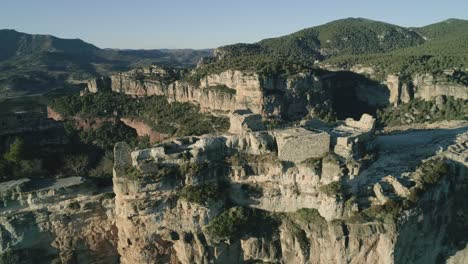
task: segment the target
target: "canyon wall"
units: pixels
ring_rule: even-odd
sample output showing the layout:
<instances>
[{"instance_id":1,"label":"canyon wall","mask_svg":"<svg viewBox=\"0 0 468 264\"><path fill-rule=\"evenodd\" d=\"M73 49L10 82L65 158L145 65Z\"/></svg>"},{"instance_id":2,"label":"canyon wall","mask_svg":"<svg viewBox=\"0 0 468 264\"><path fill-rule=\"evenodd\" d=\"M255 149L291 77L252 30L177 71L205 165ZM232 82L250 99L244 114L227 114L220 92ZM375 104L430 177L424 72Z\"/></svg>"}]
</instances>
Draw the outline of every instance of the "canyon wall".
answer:
<instances>
[{"instance_id":1,"label":"canyon wall","mask_svg":"<svg viewBox=\"0 0 468 264\"><path fill-rule=\"evenodd\" d=\"M304 133L295 133L296 128L268 131L247 131L234 135L188 137L165 142L148 149L132 151L122 142L115 147L114 188L116 195L116 224L119 230L118 248L122 263L148 263L160 261L164 263L242 263L259 262L310 263L433 263L450 258L455 263L463 258L463 238L454 236L453 231L464 229L463 217L456 217L468 208L464 202L457 202L466 188L466 174L468 133L457 137L456 143L437 155L449 159L451 174L426 191L420 200L397 216L386 210L372 194L372 178L363 179L365 167L358 160L345 162L326 148L325 157L293 161L276 153L281 147L282 136L286 139L302 137ZM243 210L259 210L252 214L257 218L249 220L243 228L222 238L214 231L220 215L235 217ZM393 192L382 184L380 196L385 197L387 206L398 200L397 196L415 187L405 187L407 181L417 181L419 171L409 178L392 178ZM359 200L350 200L329 186L370 179L368 185L359 187ZM192 200L184 193L212 186L226 186L215 199ZM357 129L363 133L373 128L365 117L359 122L350 120L335 132ZM359 215L365 210L375 210L376 218L366 219ZM314 157L314 153L300 152L306 157ZM341 144L339 139L333 139L330 144ZM307 141L296 142L291 144L308 145ZM365 209L370 200L373 209ZM446 203L452 204L455 209L445 207ZM424 157L434 155L428 150ZM309 130L311 136L317 133ZM241 217L236 221L246 221ZM356 166L362 169L353 170Z\"/></svg>"},{"instance_id":2,"label":"canyon wall","mask_svg":"<svg viewBox=\"0 0 468 264\"><path fill-rule=\"evenodd\" d=\"M225 114L240 109L248 109L253 112L266 116L281 117L287 119L296 119L306 115L315 107L327 106L330 102L322 88L319 79L311 73L298 74L286 78L269 76L260 76L259 74L234 70L230 70L217 74L210 74L195 82L180 80L169 81L164 76L135 70L128 72L120 73L110 77L112 91L135 96L146 96L155 95L166 96L169 101L188 102L198 104L203 111ZM93 82L89 90L96 90Z\"/></svg>"},{"instance_id":3,"label":"canyon wall","mask_svg":"<svg viewBox=\"0 0 468 264\"><path fill-rule=\"evenodd\" d=\"M202 111L224 114L241 109L248 109L254 113L267 117L274 117L290 120L299 119L306 116L319 116L345 104L366 104L352 116L358 116L364 112L375 111L370 109L407 103L413 99L432 100L437 97L446 96L468 100L468 87L460 84L452 84L439 81L432 74L419 74L411 77L409 81L397 75L388 75L384 81L380 82L366 75L375 73L368 68L353 67L349 75L342 71L331 71L327 74L318 75L311 72L305 72L284 76L262 75L252 72L229 70L219 73L207 75L196 81L182 80L181 76L153 65L152 70L144 69L139 69L112 75L108 81L98 79L89 83L88 91L93 92L99 90L98 86L107 87L108 82L112 91L137 96L148 96L153 95L166 96L169 101L190 102L199 105Z\"/></svg>"}]
</instances>

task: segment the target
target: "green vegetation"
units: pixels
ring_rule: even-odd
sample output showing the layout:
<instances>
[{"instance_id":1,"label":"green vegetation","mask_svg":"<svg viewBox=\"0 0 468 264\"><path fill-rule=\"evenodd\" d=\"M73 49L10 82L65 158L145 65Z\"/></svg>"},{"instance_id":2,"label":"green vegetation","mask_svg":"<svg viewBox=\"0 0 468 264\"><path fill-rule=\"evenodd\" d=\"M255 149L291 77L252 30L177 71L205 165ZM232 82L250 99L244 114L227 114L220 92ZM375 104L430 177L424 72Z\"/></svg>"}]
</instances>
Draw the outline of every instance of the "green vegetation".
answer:
<instances>
[{"instance_id":1,"label":"green vegetation","mask_svg":"<svg viewBox=\"0 0 468 264\"><path fill-rule=\"evenodd\" d=\"M198 186L191 185L187 185L183 187L179 194L181 198L189 202L203 205L207 205L210 202L220 200L223 196L227 186L223 184L206 184L202 185L196 185Z\"/></svg>"},{"instance_id":2,"label":"green vegetation","mask_svg":"<svg viewBox=\"0 0 468 264\"><path fill-rule=\"evenodd\" d=\"M289 74L312 67L316 61L324 58L355 54L367 54L387 52L393 50L418 45L424 42L423 38L413 31L397 26L371 20L350 18L335 21L319 26L306 29L281 37L268 39L252 44L236 44L222 47L218 49L218 58L214 63L205 65L199 72L209 72L222 71L228 69L248 70L268 74Z\"/></svg>"},{"instance_id":3,"label":"green vegetation","mask_svg":"<svg viewBox=\"0 0 468 264\"><path fill-rule=\"evenodd\" d=\"M84 131L82 130L77 132L79 137L80 141L86 144L91 144L96 146L106 151L112 152L115 142L125 141L131 146L138 146L146 143L141 141L148 141L148 138L139 139L134 129L127 126L120 122L105 122L101 124L96 129L92 129Z\"/></svg>"},{"instance_id":4,"label":"green vegetation","mask_svg":"<svg viewBox=\"0 0 468 264\"><path fill-rule=\"evenodd\" d=\"M56 99L51 103L51 108L65 116L96 117L112 117L116 116L133 117L142 121L151 126L154 130L159 132L177 136L194 135L223 131L228 128L228 122L227 118L216 117L206 114L200 113L198 108L188 103L168 103L166 98L159 96L153 96L136 99L126 95L108 92L100 93L82 96L76 95L69 96Z\"/></svg>"},{"instance_id":5,"label":"green vegetation","mask_svg":"<svg viewBox=\"0 0 468 264\"><path fill-rule=\"evenodd\" d=\"M431 186L436 184L444 177L449 175L450 170L448 164L442 159L439 159L435 160L427 161L420 166L421 174L421 181L424 186Z\"/></svg>"},{"instance_id":6,"label":"green vegetation","mask_svg":"<svg viewBox=\"0 0 468 264\"><path fill-rule=\"evenodd\" d=\"M325 219L320 214L317 209L307 208L303 208L298 210L293 214L294 218L298 220L303 223L316 225L317 226L323 226L327 223Z\"/></svg>"},{"instance_id":7,"label":"green vegetation","mask_svg":"<svg viewBox=\"0 0 468 264\"><path fill-rule=\"evenodd\" d=\"M424 44L413 46L415 45L380 54L354 55L347 55L332 58L324 62L346 68L359 64L375 68L377 76L381 79L388 74L398 73L403 76L410 76L416 73L430 73L447 78L446 81L460 83L466 85L467 81L465 69L468 67L468 47L466 44L468 41L468 21L460 20L449 20L420 28L413 29L429 39ZM444 71L448 69L458 69L462 71L450 76L445 76Z\"/></svg>"},{"instance_id":8,"label":"green vegetation","mask_svg":"<svg viewBox=\"0 0 468 264\"><path fill-rule=\"evenodd\" d=\"M373 219L385 222L392 223L400 214L403 210L404 209L403 205L404 204L400 201L389 200L389 201L382 205L373 205L369 208L365 210L364 210L363 214L366 215L361 219Z\"/></svg>"},{"instance_id":9,"label":"green vegetation","mask_svg":"<svg viewBox=\"0 0 468 264\"><path fill-rule=\"evenodd\" d=\"M327 222L320 214L317 209L302 208L293 213L281 213L281 219L282 223L293 235L297 240L301 246L301 249L306 252L309 252L310 244L310 239L308 239L306 234L302 227L306 226L308 229L313 228L320 230L322 230L327 227Z\"/></svg>"},{"instance_id":10,"label":"green vegetation","mask_svg":"<svg viewBox=\"0 0 468 264\"><path fill-rule=\"evenodd\" d=\"M8 152L4 154L4 157L7 161L15 163L21 161L24 157L24 151L25 153L24 144L24 140L20 138L16 137L14 142L10 145L10 148Z\"/></svg>"},{"instance_id":11,"label":"green vegetation","mask_svg":"<svg viewBox=\"0 0 468 264\"><path fill-rule=\"evenodd\" d=\"M43 167L42 160L35 158L28 153L25 147L24 139L16 137L14 141L10 145L8 150L4 153L2 158L0 158L0 181L2 181L26 177L38 177L43 174Z\"/></svg>"},{"instance_id":12,"label":"green vegetation","mask_svg":"<svg viewBox=\"0 0 468 264\"><path fill-rule=\"evenodd\" d=\"M186 162L180 165L179 167L181 175L190 176L197 176L204 172L208 169L208 163L203 161L204 162Z\"/></svg>"},{"instance_id":13,"label":"green vegetation","mask_svg":"<svg viewBox=\"0 0 468 264\"><path fill-rule=\"evenodd\" d=\"M345 190L343 184L339 181L334 181L336 182L332 182L326 185L320 186L320 191L330 197L338 197L342 199L345 197Z\"/></svg>"},{"instance_id":14,"label":"green vegetation","mask_svg":"<svg viewBox=\"0 0 468 264\"><path fill-rule=\"evenodd\" d=\"M227 157L226 160L227 163L232 165L233 166L243 166L241 167L247 166L251 163L258 163L263 164L261 163L277 164L282 161L278 159L277 155L270 153L268 154L256 155L243 152L238 152L233 155Z\"/></svg>"},{"instance_id":15,"label":"green vegetation","mask_svg":"<svg viewBox=\"0 0 468 264\"><path fill-rule=\"evenodd\" d=\"M216 239L221 239L240 238L245 235L249 235L257 237L268 236L274 235L279 225L279 220L267 212L257 209L242 207L234 207L226 210L211 220L207 228L209 235Z\"/></svg>"},{"instance_id":16,"label":"green vegetation","mask_svg":"<svg viewBox=\"0 0 468 264\"><path fill-rule=\"evenodd\" d=\"M385 109L377 111L378 125L382 127L387 126L391 126L415 123L433 122L447 120L468 120L468 101L461 99L455 99L452 97L446 97L445 102L442 106L437 106L435 100L427 101L419 99L412 99L409 103L403 104L397 107L389 107Z\"/></svg>"}]
</instances>

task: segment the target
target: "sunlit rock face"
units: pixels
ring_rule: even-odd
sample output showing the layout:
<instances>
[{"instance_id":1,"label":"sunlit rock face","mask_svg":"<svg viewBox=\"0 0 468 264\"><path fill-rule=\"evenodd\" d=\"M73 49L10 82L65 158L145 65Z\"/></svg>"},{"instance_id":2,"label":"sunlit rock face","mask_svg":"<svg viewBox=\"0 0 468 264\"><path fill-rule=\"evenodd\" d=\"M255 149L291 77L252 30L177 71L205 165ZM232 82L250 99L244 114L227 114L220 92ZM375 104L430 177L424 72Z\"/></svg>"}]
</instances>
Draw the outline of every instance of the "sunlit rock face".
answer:
<instances>
[{"instance_id":1,"label":"sunlit rock face","mask_svg":"<svg viewBox=\"0 0 468 264\"><path fill-rule=\"evenodd\" d=\"M114 217L114 203L113 194L96 192L95 185L79 177L71 177L55 180L48 179L40 180L25 179L0 183L0 198L2 202L0 206L0 257L10 255L10 260L16 259L30 263L117 263L119 256L116 248L118 235Z\"/></svg>"},{"instance_id":2,"label":"sunlit rock face","mask_svg":"<svg viewBox=\"0 0 468 264\"><path fill-rule=\"evenodd\" d=\"M147 149L132 150L124 144L117 144L115 149L114 188L116 195L116 225L119 231L118 249L121 263L151 263L160 261L167 263L243 263L252 261L299 263L431 263L436 258L462 263L464 252L452 253L443 244L451 235L447 223L458 223L454 211L444 206L445 202L453 203L465 191L457 182L466 181L466 169L468 153L467 131L462 128L431 135L445 150L438 153L428 149L424 152L415 147L415 153L404 152L418 160L447 158L452 176L443 179L436 187L427 190L416 206L404 210L397 219L385 214L370 220L356 218L367 210L409 199L419 182L421 172L413 165L392 171L392 175L385 174L380 167L394 157L378 156L373 166L365 165L360 157L363 144L370 146L379 145L382 151L394 148L405 141L405 136L372 138L375 119L364 114L359 120L347 120L332 127L324 127L321 132L307 127L315 122L305 122L303 127L272 130L251 131L247 124L228 134L181 138L164 142ZM278 222L270 222L262 218L249 223L253 229L247 233L231 234L231 238L220 238L210 229L217 218L237 206L259 210ZM191 201L183 192L188 188L202 189L208 186L225 186L215 200ZM415 236L426 231L433 241L440 241L435 246ZM346 195L333 190L338 182L349 188ZM311 210L313 218L302 218L300 210ZM335 151L341 147L349 147L347 151ZM282 154L286 146L294 148ZM448 190L453 190L454 196L447 196ZM267 228L269 233L255 232ZM464 205L454 205L459 211ZM429 200L434 207L426 207ZM414 145L426 143L414 141Z\"/></svg>"}]
</instances>

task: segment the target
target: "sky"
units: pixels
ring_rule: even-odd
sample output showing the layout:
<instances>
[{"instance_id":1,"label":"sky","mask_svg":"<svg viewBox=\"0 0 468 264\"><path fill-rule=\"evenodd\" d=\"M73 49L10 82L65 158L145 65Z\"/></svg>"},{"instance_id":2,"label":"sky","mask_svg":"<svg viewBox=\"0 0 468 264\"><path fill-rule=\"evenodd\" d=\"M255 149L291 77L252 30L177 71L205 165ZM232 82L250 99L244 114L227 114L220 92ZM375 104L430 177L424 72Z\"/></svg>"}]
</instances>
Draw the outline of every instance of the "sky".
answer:
<instances>
[{"instance_id":1,"label":"sky","mask_svg":"<svg viewBox=\"0 0 468 264\"><path fill-rule=\"evenodd\" d=\"M78 38L102 48L156 49L161 48L212 48L240 42L251 43L267 38L280 36L338 19L350 17L361 17L404 26L423 26L450 18L468 19L468 0L462 0L289 0L155 0L0 0L0 29L10 29L33 34L48 34L63 38Z\"/></svg>"}]
</instances>

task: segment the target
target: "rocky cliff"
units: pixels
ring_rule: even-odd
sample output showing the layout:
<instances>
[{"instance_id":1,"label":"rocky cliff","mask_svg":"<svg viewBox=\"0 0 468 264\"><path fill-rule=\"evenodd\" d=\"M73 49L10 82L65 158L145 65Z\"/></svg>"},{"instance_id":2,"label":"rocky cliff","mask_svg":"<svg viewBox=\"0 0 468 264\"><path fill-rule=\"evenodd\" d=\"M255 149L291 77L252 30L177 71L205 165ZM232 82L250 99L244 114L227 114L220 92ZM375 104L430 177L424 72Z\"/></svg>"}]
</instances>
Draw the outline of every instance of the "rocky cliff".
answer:
<instances>
[{"instance_id":1,"label":"rocky cliff","mask_svg":"<svg viewBox=\"0 0 468 264\"><path fill-rule=\"evenodd\" d=\"M117 144L115 149L114 188L116 195L116 225L119 231L118 249L122 263L240 263L262 262L283 263L433 263L448 259L457 263L464 255L463 247L467 240L453 234L453 230L462 230L466 224L462 220L467 209L465 202L456 202L466 189L466 170L468 152L466 126L450 131L434 132L422 141L413 143L418 146L434 141L436 146L447 150L436 154L437 150L410 146L415 149L406 153L415 160L405 166L390 166L393 171L384 171L380 168L395 158L383 156L369 161L368 156L374 146L378 146L382 154L404 143L407 135L387 136L373 140L366 135L374 128L366 117L358 122L351 120L326 132L311 129L314 123L304 123L305 128L292 128L269 131L259 131L244 121L242 127L230 131L244 131L239 134L182 138L165 142L148 149L132 151L124 144ZM437 163L439 159L443 159L447 170L433 187L426 186L426 175L431 172L422 167ZM332 152L342 146L350 149L344 156ZM363 153L363 142L367 142L368 154ZM280 154L287 146L289 155ZM446 203L452 204L456 210L446 207ZM432 239L422 239L421 234ZM390 172L396 177L387 177Z\"/></svg>"},{"instance_id":2,"label":"rocky cliff","mask_svg":"<svg viewBox=\"0 0 468 264\"><path fill-rule=\"evenodd\" d=\"M57 179L25 179L1 183L0 232L0 259L38 263L245 263L260 262L283 263L437 263L441 262L462 263L466 260L466 218L468 207L463 198L467 187L468 130L466 124L454 128L415 131L374 137L374 119L366 114L359 120L348 119L332 126L313 120L301 122L301 126L267 130L258 123L261 116L246 112L237 112L231 115L231 133L180 138L166 141L147 149L132 150L123 142L115 146L113 191L98 189L91 181L76 177Z\"/></svg>"},{"instance_id":3,"label":"rocky cliff","mask_svg":"<svg viewBox=\"0 0 468 264\"><path fill-rule=\"evenodd\" d=\"M116 250L117 234L114 215L114 201L112 193L96 193L95 185L78 177L73 177L56 180L32 180L26 179L0 183L0 259L5 263L116 263L118 259L118 254Z\"/></svg>"},{"instance_id":4,"label":"rocky cliff","mask_svg":"<svg viewBox=\"0 0 468 264\"><path fill-rule=\"evenodd\" d=\"M230 70L217 74L210 74L194 82L178 79L165 71L157 72L141 69L117 74L110 77L112 91L137 96L162 95L167 97L169 101L190 102L198 104L202 110L221 113L225 114L240 109L248 109L253 112L266 116L281 117L287 119L296 119L306 115L315 107L329 107L330 102L322 88L318 77L311 73L302 73L287 77L264 76L251 72L245 72L234 70ZM87 90L94 91L96 82L91 82Z\"/></svg>"},{"instance_id":5,"label":"rocky cliff","mask_svg":"<svg viewBox=\"0 0 468 264\"><path fill-rule=\"evenodd\" d=\"M373 109L408 102L415 98L426 100L432 100L439 96L448 96L468 100L468 87L460 84L447 83L442 81L430 74L419 74L408 79L397 75L388 75L383 82L376 81L372 68L354 67L348 73L330 66L328 74L306 71L285 76L265 75L247 71L229 70L219 73L208 74L199 79L189 81L191 74L184 75L173 70L153 66L152 68L140 69L122 73L111 76L109 81L98 79L89 83L88 90L92 92L99 90L98 86L106 87L109 82L112 91L137 96L162 95L167 97L169 101L190 102L197 104L202 110L224 114L241 109L248 109L254 113L261 114L265 117L273 117L285 119L299 119L305 116L319 116L323 113L335 111L341 117L340 112L351 112L357 110L350 107L341 111L342 105L362 105L360 110L355 114L348 116L358 116ZM189 76L188 79L181 76Z\"/></svg>"}]
</instances>

